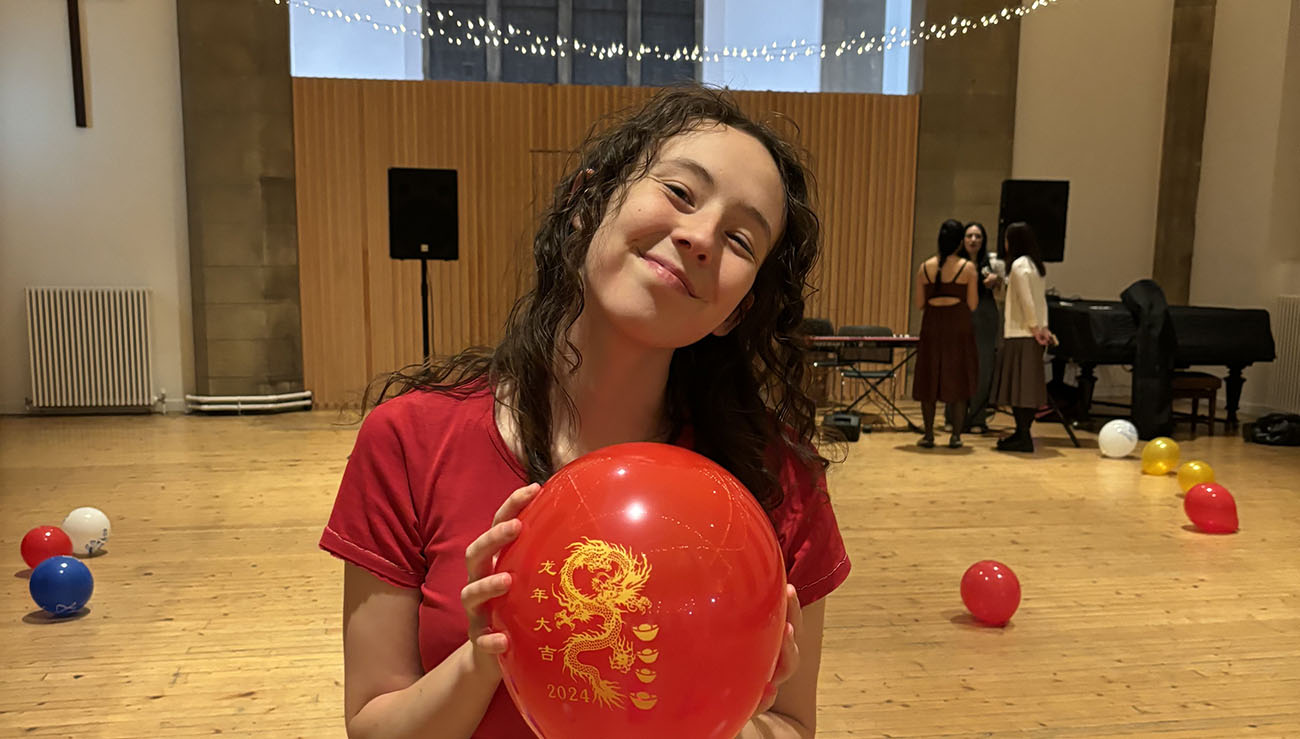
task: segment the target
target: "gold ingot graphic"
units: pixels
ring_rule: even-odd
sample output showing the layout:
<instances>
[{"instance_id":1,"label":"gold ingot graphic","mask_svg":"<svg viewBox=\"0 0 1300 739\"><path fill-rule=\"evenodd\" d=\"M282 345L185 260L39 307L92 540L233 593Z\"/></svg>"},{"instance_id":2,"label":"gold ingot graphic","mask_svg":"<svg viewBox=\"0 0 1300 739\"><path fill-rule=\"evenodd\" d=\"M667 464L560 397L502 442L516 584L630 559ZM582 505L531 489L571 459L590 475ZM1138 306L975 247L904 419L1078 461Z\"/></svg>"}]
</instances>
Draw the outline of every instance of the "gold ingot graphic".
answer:
<instances>
[{"instance_id":1,"label":"gold ingot graphic","mask_svg":"<svg viewBox=\"0 0 1300 739\"><path fill-rule=\"evenodd\" d=\"M647 648L637 653L637 656L643 663L650 664L654 663L657 659L659 655L658 650Z\"/></svg>"},{"instance_id":2,"label":"gold ingot graphic","mask_svg":"<svg viewBox=\"0 0 1300 739\"><path fill-rule=\"evenodd\" d=\"M657 677L657 673L647 668L640 668L635 673L636 677L643 683L648 684L654 681Z\"/></svg>"},{"instance_id":3,"label":"gold ingot graphic","mask_svg":"<svg viewBox=\"0 0 1300 739\"><path fill-rule=\"evenodd\" d=\"M634 706L639 709L646 710L653 708L657 701L657 696L644 691L640 691L629 696Z\"/></svg>"},{"instance_id":4,"label":"gold ingot graphic","mask_svg":"<svg viewBox=\"0 0 1300 739\"><path fill-rule=\"evenodd\" d=\"M653 641L657 636L660 627L655 625L645 624L641 624L632 627L632 631L641 641Z\"/></svg>"}]
</instances>

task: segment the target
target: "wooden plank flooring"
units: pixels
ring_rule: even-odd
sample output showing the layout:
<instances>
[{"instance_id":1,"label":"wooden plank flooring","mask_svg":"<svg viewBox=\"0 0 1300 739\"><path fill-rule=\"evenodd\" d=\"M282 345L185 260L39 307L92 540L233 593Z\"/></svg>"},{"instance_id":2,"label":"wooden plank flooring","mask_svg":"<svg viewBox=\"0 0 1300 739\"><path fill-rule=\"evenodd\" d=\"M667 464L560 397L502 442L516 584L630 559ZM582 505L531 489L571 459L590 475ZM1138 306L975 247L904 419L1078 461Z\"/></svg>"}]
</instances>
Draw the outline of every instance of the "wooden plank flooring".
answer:
<instances>
[{"instance_id":1,"label":"wooden plank flooring","mask_svg":"<svg viewBox=\"0 0 1300 739\"><path fill-rule=\"evenodd\" d=\"M1257 446L1223 436L1183 443L1184 457L1208 460L1237 498L1244 530L1234 536L1206 536L1188 530L1174 478L1142 477L1136 460L1101 460L1089 435L1082 450L1070 448L1059 427L1040 425L1040 451L1030 459L998 455L990 438L969 437L967 450L921 452L911 435L876 433L849 447L847 461L832 473L832 493L854 564L854 575L828 602L819 737L1112 736L1208 737L1300 735L1300 450ZM356 430L333 412L247 418L160 417L0 418L0 549L5 558L0 644L0 736L138 737L203 735L341 737L340 564L315 548ZM17 544L28 527L59 523L68 511L84 504L105 509L114 526L107 554L88 561L97 581L88 615L53 624L35 614ZM965 616L957 588L963 570L981 558L1000 559L1017 571L1025 593L1020 609L1007 629L978 628Z\"/></svg>"}]
</instances>

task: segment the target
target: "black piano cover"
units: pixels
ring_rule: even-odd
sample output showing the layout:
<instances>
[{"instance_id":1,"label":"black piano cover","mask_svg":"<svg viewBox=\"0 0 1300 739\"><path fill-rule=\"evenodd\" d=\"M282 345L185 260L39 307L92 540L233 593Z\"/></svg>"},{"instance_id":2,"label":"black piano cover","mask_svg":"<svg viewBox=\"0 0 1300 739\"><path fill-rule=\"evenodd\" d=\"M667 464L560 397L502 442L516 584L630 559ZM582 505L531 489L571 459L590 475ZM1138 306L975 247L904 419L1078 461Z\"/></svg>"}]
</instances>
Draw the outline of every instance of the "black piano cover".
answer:
<instances>
[{"instance_id":1,"label":"black piano cover","mask_svg":"<svg viewBox=\"0 0 1300 739\"><path fill-rule=\"evenodd\" d=\"M1178 342L1176 360L1177 366L1208 365L1241 366L1275 359L1275 349L1267 310L1191 306L1169 306ZM1080 362L1099 364L1130 364L1134 361L1136 325L1133 318L1123 304L1117 301L1059 300L1049 298L1049 326L1061 342L1054 354Z\"/></svg>"}]
</instances>

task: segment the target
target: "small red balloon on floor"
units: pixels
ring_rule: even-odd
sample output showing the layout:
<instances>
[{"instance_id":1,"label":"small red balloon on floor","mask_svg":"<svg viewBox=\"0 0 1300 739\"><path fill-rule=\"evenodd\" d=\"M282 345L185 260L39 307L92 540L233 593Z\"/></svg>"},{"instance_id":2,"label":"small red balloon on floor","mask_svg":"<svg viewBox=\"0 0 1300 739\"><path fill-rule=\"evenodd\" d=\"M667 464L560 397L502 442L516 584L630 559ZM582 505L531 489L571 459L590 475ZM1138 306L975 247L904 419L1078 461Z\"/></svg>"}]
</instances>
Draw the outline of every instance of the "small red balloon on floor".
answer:
<instances>
[{"instance_id":1,"label":"small red balloon on floor","mask_svg":"<svg viewBox=\"0 0 1300 739\"><path fill-rule=\"evenodd\" d=\"M1184 509L1190 520L1200 531L1208 533L1232 533L1238 530L1239 524L1235 500L1226 488L1216 483L1203 483L1194 486L1187 491L1184 501Z\"/></svg>"},{"instance_id":2,"label":"small red balloon on floor","mask_svg":"<svg viewBox=\"0 0 1300 739\"><path fill-rule=\"evenodd\" d=\"M991 626L1002 626L1006 624L1018 608L1021 595L1020 585L1017 576L1004 564L991 560L984 560L971 565L963 575L960 588L962 600L975 619Z\"/></svg>"},{"instance_id":3,"label":"small red balloon on floor","mask_svg":"<svg viewBox=\"0 0 1300 739\"><path fill-rule=\"evenodd\" d=\"M67 555L72 555L72 542L68 535L58 527L52 526L42 526L31 529L22 539L20 547L22 557L29 567L34 568L39 564L50 557Z\"/></svg>"}]
</instances>

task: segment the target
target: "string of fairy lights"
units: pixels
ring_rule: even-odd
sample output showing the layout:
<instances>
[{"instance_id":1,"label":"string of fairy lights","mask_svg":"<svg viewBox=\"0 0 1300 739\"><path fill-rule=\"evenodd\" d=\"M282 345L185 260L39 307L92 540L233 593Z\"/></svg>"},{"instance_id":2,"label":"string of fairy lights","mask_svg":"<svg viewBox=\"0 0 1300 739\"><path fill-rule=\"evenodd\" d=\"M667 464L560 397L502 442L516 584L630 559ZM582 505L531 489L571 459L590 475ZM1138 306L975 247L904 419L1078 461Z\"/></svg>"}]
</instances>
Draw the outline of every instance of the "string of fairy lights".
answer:
<instances>
[{"instance_id":1,"label":"string of fairy lights","mask_svg":"<svg viewBox=\"0 0 1300 739\"><path fill-rule=\"evenodd\" d=\"M880 53L950 38L1018 19L1055 4L1062 0L1034 0L1028 4L1007 6L996 12L974 18L954 16L946 22L921 21L913 26L891 28L889 32L871 36L864 30L835 44L811 44L805 39L793 39L787 44L775 41L768 45L749 47L730 46L719 49L698 46L664 49L657 45L642 44L633 49L620 42L597 44L562 36L543 35L509 24L502 26L480 16L472 17L398 0L384 0L385 7L400 10L407 18L406 22L393 23L373 18L371 14L328 8L329 0L274 0L274 4L295 7L323 20L369 27L372 31L428 39L436 37L452 46L499 47L521 54L556 57L584 54L600 60L631 57L639 61L648 56L666 61L720 62L726 59L771 62L790 62L815 55L822 59L852 54Z\"/></svg>"}]
</instances>

